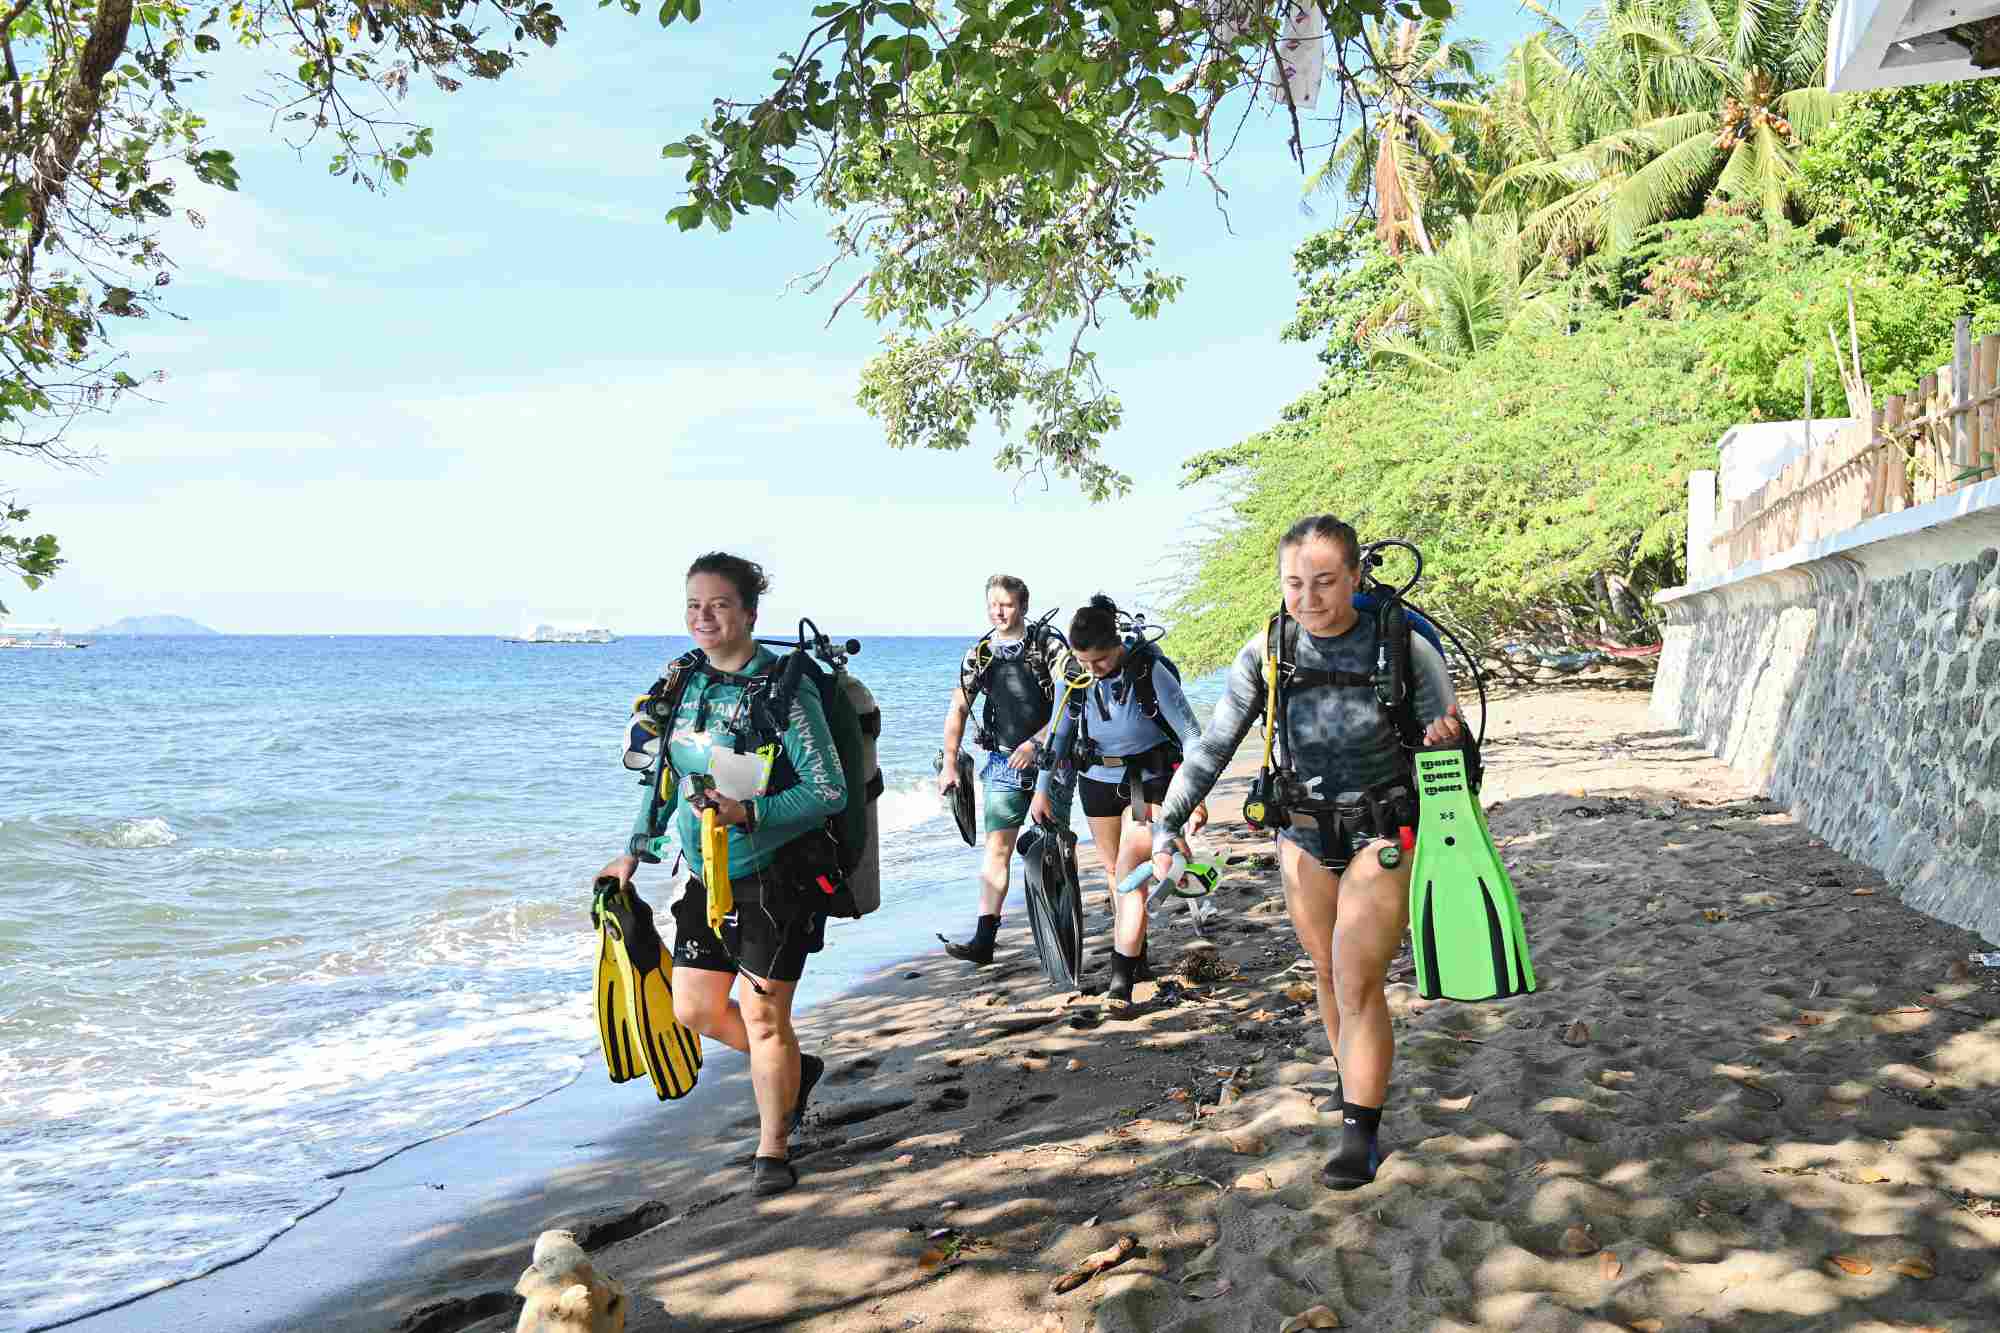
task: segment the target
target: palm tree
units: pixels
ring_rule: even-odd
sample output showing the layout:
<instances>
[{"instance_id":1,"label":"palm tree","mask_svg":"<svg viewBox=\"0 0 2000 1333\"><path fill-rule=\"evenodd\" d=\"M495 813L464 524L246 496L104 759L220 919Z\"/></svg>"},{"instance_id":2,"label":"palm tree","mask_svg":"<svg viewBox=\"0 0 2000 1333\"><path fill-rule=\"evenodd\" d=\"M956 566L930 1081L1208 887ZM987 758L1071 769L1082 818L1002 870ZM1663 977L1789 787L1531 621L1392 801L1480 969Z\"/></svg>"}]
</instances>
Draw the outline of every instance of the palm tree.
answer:
<instances>
[{"instance_id":1,"label":"palm tree","mask_svg":"<svg viewBox=\"0 0 2000 1333\"><path fill-rule=\"evenodd\" d=\"M1364 29L1368 67L1345 84L1346 96L1368 111L1332 148L1325 163L1308 179L1307 190L1338 190L1355 204L1373 203L1377 236L1393 256L1407 244L1428 255L1436 247L1425 213L1442 198L1457 197L1468 211L1478 194L1473 170L1458 149L1457 130L1477 117L1477 61L1483 50L1481 43L1446 39L1444 20L1426 19L1386 23L1369 20Z\"/></svg>"},{"instance_id":2,"label":"palm tree","mask_svg":"<svg viewBox=\"0 0 2000 1333\"><path fill-rule=\"evenodd\" d=\"M1717 198L1754 204L1774 224L1789 217L1801 201L1796 148L1832 119L1834 100L1823 90L1829 0L1605 0L1574 31L1529 0L1546 25L1530 67L1544 81L1541 106L1559 101L1576 143L1554 134L1529 158L1498 175L1484 193L1482 208L1525 206L1523 229L1535 244L1572 257L1603 247L1623 248L1645 227L1668 218L1692 215ZM1551 58L1567 73L1566 79L1549 68Z\"/></svg>"},{"instance_id":3,"label":"palm tree","mask_svg":"<svg viewBox=\"0 0 2000 1333\"><path fill-rule=\"evenodd\" d=\"M1364 335L1371 358L1442 370L1475 354L1527 323L1559 321L1563 316L1559 295L1548 287L1541 263L1523 271L1522 235L1513 216L1487 214L1462 220L1435 253L1409 256L1402 267L1402 283L1377 308L1366 323L1374 330Z\"/></svg>"}]
</instances>

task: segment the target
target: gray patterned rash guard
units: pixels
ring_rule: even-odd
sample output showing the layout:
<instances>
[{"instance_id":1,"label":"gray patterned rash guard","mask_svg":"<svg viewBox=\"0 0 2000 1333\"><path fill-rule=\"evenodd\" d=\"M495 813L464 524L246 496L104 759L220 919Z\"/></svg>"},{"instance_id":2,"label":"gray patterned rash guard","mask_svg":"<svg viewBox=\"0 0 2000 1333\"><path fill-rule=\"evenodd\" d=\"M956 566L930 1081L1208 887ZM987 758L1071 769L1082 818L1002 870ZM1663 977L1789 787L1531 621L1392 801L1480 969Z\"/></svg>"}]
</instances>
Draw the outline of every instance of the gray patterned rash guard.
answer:
<instances>
[{"instance_id":1,"label":"gray patterned rash guard","mask_svg":"<svg viewBox=\"0 0 2000 1333\"><path fill-rule=\"evenodd\" d=\"M1285 732L1277 743L1282 760L1305 781L1320 776L1318 791L1329 798L1341 792L1362 790L1404 774L1405 760L1395 725L1370 688L1323 687L1289 692L1285 698ZM1229 669L1225 690L1200 738L1190 746L1152 825L1155 851L1168 850L1193 810L1207 796L1253 726L1261 723L1266 707L1265 665L1268 630L1261 630L1246 643ZM1348 631L1330 638L1299 632L1296 667L1331 671L1368 672L1374 669L1376 634L1373 614L1362 614ZM1411 634L1411 665L1418 720L1426 727L1456 703L1455 691L1441 655L1425 638Z\"/></svg>"}]
</instances>

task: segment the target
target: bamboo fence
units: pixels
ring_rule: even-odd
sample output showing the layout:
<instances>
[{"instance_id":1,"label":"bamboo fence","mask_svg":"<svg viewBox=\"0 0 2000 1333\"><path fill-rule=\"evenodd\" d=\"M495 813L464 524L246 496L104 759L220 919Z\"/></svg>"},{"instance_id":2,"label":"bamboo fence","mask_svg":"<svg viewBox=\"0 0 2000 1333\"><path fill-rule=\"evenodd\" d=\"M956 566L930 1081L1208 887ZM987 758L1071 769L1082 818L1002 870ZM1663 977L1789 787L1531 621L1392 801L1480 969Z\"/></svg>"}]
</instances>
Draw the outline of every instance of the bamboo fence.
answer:
<instances>
[{"instance_id":1,"label":"bamboo fence","mask_svg":"<svg viewBox=\"0 0 2000 1333\"><path fill-rule=\"evenodd\" d=\"M1952 363L1923 378L1913 395L1887 395L1878 407L1862 375L1850 294L1848 347L1829 329L1852 421L1836 431L1829 422L1825 439L1814 439L1807 421L1807 447L1777 475L1753 493L1730 504L1712 542L1716 563L1733 568L1848 529L1870 518L1928 502L2000 473L2000 333L1973 338L1968 317L1958 320Z\"/></svg>"}]
</instances>

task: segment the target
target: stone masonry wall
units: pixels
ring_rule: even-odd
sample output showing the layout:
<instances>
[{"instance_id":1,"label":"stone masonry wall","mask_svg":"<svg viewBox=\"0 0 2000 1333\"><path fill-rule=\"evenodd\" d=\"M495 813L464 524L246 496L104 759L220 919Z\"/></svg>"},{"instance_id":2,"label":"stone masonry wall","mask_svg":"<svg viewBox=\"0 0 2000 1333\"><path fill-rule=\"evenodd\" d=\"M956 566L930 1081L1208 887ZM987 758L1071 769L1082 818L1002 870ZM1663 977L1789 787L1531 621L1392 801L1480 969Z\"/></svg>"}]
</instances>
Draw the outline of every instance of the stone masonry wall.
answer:
<instances>
[{"instance_id":1,"label":"stone masonry wall","mask_svg":"<svg viewBox=\"0 0 2000 1333\"><path fill-rule=\"evenodd\" d=\"M2000 539L1982 523L1925 549L1860 548L1665 602L1667 625L1653 705L1657 718L1695 737L1793 811L1834 849L1881 871L1912 906L2000 943L2000 698L2000 628L2000 550L1967 542Z\"/></svg>"}]
</instances>

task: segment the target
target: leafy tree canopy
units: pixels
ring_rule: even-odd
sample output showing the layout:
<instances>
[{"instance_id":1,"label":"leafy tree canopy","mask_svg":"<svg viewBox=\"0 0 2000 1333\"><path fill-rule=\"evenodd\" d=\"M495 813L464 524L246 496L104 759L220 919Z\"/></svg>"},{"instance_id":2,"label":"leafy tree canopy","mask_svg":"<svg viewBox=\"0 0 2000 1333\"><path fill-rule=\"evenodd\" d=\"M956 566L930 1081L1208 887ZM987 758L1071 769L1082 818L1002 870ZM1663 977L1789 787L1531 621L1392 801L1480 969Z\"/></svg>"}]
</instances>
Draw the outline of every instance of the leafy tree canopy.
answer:
<instances>
[{"instance_id":1,"label":"leafy tree canopy","mask_svg":"<svg viewBox=\"0 0 2000 1333\"><path fill-rule=\"evenodd\" d=\"M1830 133L1803 153L1800 162L1809 197L1821 215L1846 223L1870 236L1895 262L1977 287L1990 297L2000 297L2000 182L1994 167L2000 160L2000 82L1979 80L1872 92L1848 99Z\"/></svg>"},{"instance_id":2,"label":"leafy tree canopy","mask_svg":"<svg viewBox=\"0 0 2000 1333\"><path fill-rule=\"evenodd\" d=\"M1229 113L1261 85L1277 100L1302 163L1301 101L1283 75L1322 48L1339 87L1367 20L1447 16L1451 0L953 0L856 0L800 9L798 42L779 57L768 87L718 95L712 116L662 151L686 162L688 199L668 216L682 228L727 227L746 212L808 203L835 215L834 255L819 283L852 259L862 271L833 309L854 298L892 330L861 391L897 445L962 448L981 419L1010 429L997 461L1004 468L1048 467L1101 498L1129 484L1097 458L1097 445L1119 418L1118 400L1098 378L1086 337L1116 312L1147 318L1180 289L1180 279L1151 267L1152 242L1134 223L1138 205L1162 189L1171 162L1213 175L1241 125ZM555 45L566 25L553 0L250 0L210 6L171 0L18 0L0 14L0 452L62 456L64 431L80 413L107 410L140 381L118 363L114 322L155 311L173 269L156 227L175 210L173 171L232 190L242 184L233 151L214 141L203 112L209 73L231 45L264 60L280 127L295 141L323 144L329 171L372 189L400 183L434 148L431 128L402 119L403 97L426 81L446 91L507 74L534 47ZM702 18L701 0L615 0L618 8L670 28ZM26 517L8 509L0 533Z\"/></svg>"}]
</instances>

